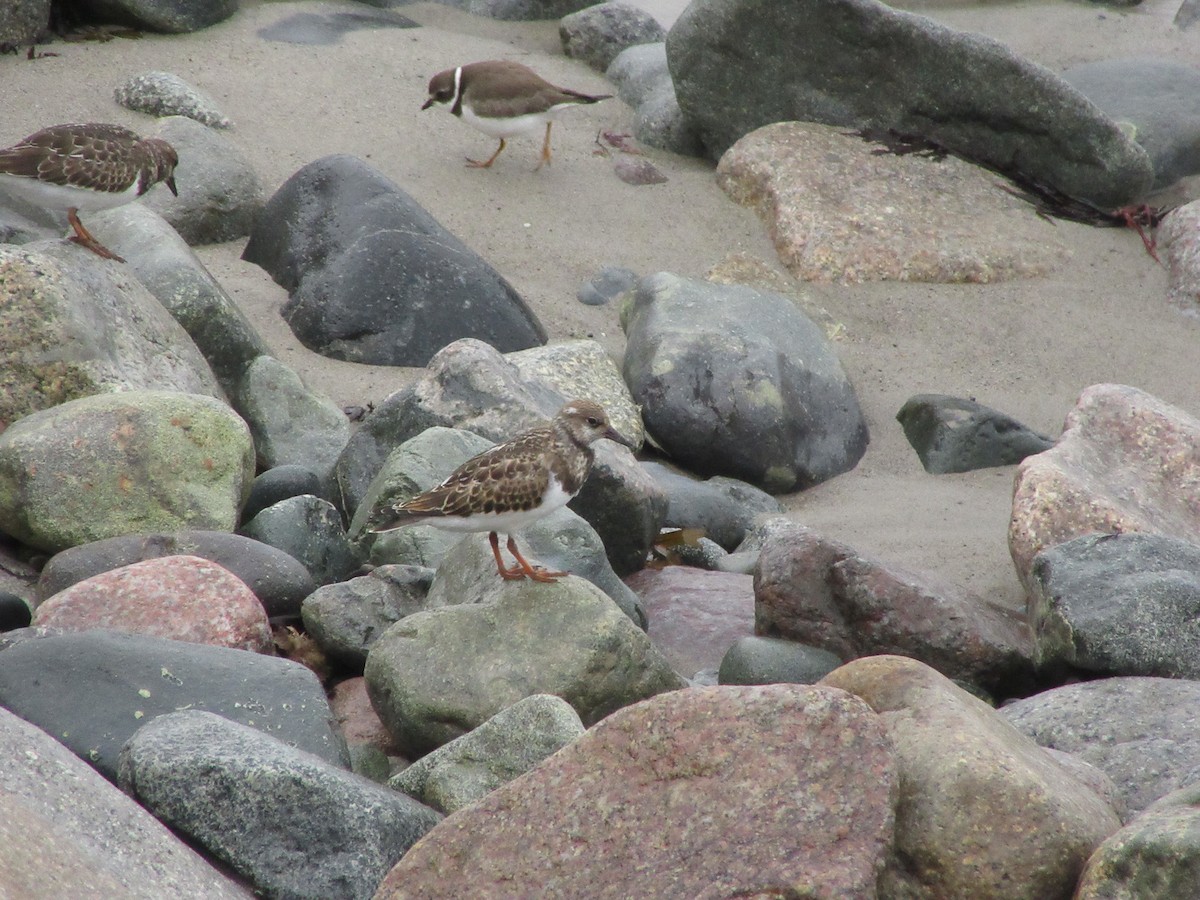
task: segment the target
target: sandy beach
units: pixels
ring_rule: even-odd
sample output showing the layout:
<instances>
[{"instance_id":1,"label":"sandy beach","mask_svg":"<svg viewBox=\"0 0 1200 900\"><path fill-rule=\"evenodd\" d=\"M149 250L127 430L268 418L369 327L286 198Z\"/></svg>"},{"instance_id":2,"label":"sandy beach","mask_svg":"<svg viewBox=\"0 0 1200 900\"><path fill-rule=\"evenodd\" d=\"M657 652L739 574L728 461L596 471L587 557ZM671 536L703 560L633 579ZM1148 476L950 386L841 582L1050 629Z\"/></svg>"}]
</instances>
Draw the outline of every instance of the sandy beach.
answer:
<instances>
[{"instance_id":1,"label":"sandy beach","mask_svg":"<svg viewBox=\"0 0 1200 900\"><path fill-rule=\"evenodd\" d=\"M599 94L608 89L603 76L562 55L555 22L496 22L427 2L396 8L422 27L351 31L334 45L299 45L264 39L258 31L290 15L362 8L354 4L245 2L233 19L198 34L50 45L48 57L0 56L0 141L6 145L46 125L75 121L111 121L153 134L154 120L118 107L112 90L129 76L150 70L170 71L211 96L236 125L229 134L252 162L270 194L299 167L330 153L354 154L378 168L503 274L526 299L554 340L592 336L619 360L623 345L616 304L590 308L574 299L578 286L605 264L698 277L732 253L751 254L783 272L757 216L727 199L714 182L712 163L647 151L669 182L637 188L617 180L610 160L594 154L599 129L630 130L630 111L616 99L574 111L554 129L554 165L535 173L538 143L516 139L490 172L465 169L462 158L492 152L492 141L442 112L420 110L429 76L444 68L487 58L516 58L561 85ZM1053 436L1084 387L1104 381L1133 385L1200 415L1196 371L1200 319L1186 317L1165 301L1166 275L1131 231L1058 223L1070 255L1050 277L986 285L877 284L801 286L808 303L823 307L845 327L836 344L872 428L870 449L857 469L807 492L783 498L792 517L871 556L947 580L1015 609L1025 604L1006 546L1013 468L937 477L926 475L893 417L906 398L934 391L974 398ZM1200 34L1170 27L1179 0L1150 0L1127 13L1083 3L913 7L953 27L987 33L1055 71L1086 61L1144 54L1189 63L1200 57ZM283 360L341 406L379 401L413 377L415 370L362 366L325 359L300 346L278 314L286 295L256 266L240 261L244 240L196 249L198 254Z\"/></svg>"}]
</instances>

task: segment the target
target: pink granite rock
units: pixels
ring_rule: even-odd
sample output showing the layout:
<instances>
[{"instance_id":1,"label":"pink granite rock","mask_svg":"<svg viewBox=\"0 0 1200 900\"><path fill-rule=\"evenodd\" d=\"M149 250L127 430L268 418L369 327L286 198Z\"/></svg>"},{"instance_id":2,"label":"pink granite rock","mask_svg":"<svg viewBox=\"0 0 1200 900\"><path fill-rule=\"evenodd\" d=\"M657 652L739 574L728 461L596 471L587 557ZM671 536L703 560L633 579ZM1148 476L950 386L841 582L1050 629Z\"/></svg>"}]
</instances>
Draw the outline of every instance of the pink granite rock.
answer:
<instances>
[{"instance_id":1,"label":"pink granite rock","mask_svg":"<svg viewBox=\"0 0 1200 900\"><path fill-rule=\"evenodd\" d=\"M1200 420L1134 387L1101 383L1086 389L1067 418L1061 438L1052 449L1024 460L1017 469L1008 538L1009 550L1025 587L1031 587L1030 571L1034 557L1044 549L1090 533L1144 532L1200 543Z\"/></svg>"},{"instance_id":2,"label":"pink granite rock","mask_svg":"<svg viewBox=\"0 0 1200 900\"><path fill-rule=\"evenodd\" d=\"M953 586L864 558L848 546L831 541L800 525L774 532L763 546L755 578L756 630L759 635L786 638L828 650L846 659L892 652L919 660L948 676L1008 695L1028 688L1034 672L1032 637L1019 612L1002 607Z\"/></svg>"},{"instance_id":3,"label":"pink granite rock","mask_svg":"<svg viewBox=\"0 0 1200 900\"><path fill-rule=\"evenodd\" d=\"M615 712L541 765L437 825L387 874L375 900L460 897L483 898L633 898L812 897L875 898L878 875L891 842L895 791L892 752L879 721L862 702L841 691L811 686L774 685L755 687L706 687L664 694Z\"/></svg>"},{"instance_id":4,"label":"pink granite rock","mask_svg":"<svg viewBox=\"0 0 1200 900\"><path fill-rule=\"evenodd\" d=\"M1169 276L1168 299L1181 309L1193 315L1200 314L1200 201L1193 201L1171 211L1159 227L1156 235L1159 253L1167 267Z\"/></svg>"},{"instance_id":5,"label":"pink granite rock","mask_svg":"<svg viewBox=\"0 0 1200 900\"><path fill-rule=\"evenodd\" d=\"M881 898L968 898L982 900L1067 900L1091 852L1121 825L1115 811L1101 796L986 704L961 689L926 665L900 656L877 656L853 661L827 675L819 684L840 688L861 697L880 715L895 746L902 800L897 809L895 851L880 882Z\"/></svg>"},{"instance_id":6,"label":"pink granite rock","mask_svg":"<svg viewBox=\"0 0 1200 900\"><path fill-rule=\"evenodd\" d=\"M330 708L343 735L350 746L366 744L375 747L388 756L400 756L400 750L371 706L364 677L344 679L336 685L330 694Z\"/></svg>"},{"instance_id":7,"label":"pink granite rock","mask_svg":"<svg viewBox=\"0 0 1200 900\"><path fill-rule=\"evenodd\" d=\"M669 566L659 569L644 569L626 579L626 583L640 596L649 622L647 633L651 641L678 673L691 679L699 670L718 668L725 653L737 638L754 634L754 603L753 580L749 575L711 571L682 566Z\"/></svg>"},{"instance_id":8,"label":"pink granite rock","mask_svg":"<svg viewBox=\"0 0 1200 900\"><path fill-rule=\"evenodd\" d=\"M952 156L936 160L923 153L896 155L841 129L811 123L781 122L762 127L743 137L722 156L717 171L718 183L735 201L755 208L766 224L781 261L792 274L803 281L856 282L887 280L984 283L1047 273L1069 255L1051 224L1038 218L1029 205L1001 190L997 175Z\"/></svg>"},{"instance_id":9,"label":"pink granite rock","mask_svg":"<svg viewBox=\"0 0 1200 900\"><path fill-rule=\"evenodd\" d=\"M107 629L152 635L165 638L242 649L274 655L274 648L266 612L255 594L238 577L212 562L195 556L170 556L138 562L85 579L45 600L35 611L34 624L69 631Z\"/></svg>"}]
</instances>

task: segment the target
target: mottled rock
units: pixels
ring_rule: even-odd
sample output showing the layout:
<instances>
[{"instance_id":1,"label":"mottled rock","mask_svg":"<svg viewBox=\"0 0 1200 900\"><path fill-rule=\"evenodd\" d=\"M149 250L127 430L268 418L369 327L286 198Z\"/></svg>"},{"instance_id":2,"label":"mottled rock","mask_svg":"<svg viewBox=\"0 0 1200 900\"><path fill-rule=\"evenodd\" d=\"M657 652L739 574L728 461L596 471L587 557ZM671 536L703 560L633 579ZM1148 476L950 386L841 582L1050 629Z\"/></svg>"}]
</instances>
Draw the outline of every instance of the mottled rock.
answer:
<instances>
[{"instance_id":1,"label":"mottled rock","mask_svg":"<svg viewBox=\"0 0 1200 900\"><path fill-rule=\"evenodd\" d=\"M0 704L55 737L111 781L115 776L118 752L132 734L157 717L183 709L205 710L264 731L335 766L348 766L345 743L334 727L322 687L311 671L292 661L232 649L107 630L55 636L32 636L0 652Z\"/></svg>"},{"instance_id":2,"label":"mottled rock","mask_svg":"<svg viewBox=\"0 0 1200 900\"><path fill-rule=\"evenodd\" d=\"M718 476L701 481L658 462L642 462L643 467L668 496L668 507L664 525L681 528L701 528L707 536L730 552L741 543L756 517L763 514L778 514L784 511L782 505L767 493L740 480Z\"/></svg>"},{"instance_id":3,"label":"mottled rock","mask_svg":"<svg viewBox=\"0 0 1200 900\"><path fill-rule=\"evenodd\" d=\"M233 574L207 560L191 556L173 556L139 562L85 579L48 598L37 607L33 624L63 631L85 631L98 628L147 634L174 640L216 645L274 655L274 647L265 610L253 592Z\"/></svg>"},{"instance_id":4,"label":"mottled rock","mask_svg":"<svg viewBox=\"0 0 1200 900\"><path fill-rule=\"evenodd\" d=\"M728 649L721 661L719 669L719 683L723 685L737 685L783 683L810 684L818 681L843 663L839 657L827 651L784 639L753 636L744 636L738 638Z\"/></svg>"},{"instance_id":5,"label":"mottled rock","mask_svg":"<svg viewBox=\"0 0 1200 900\"><path fill-rule=\"evenodd\" d=\"M988 467L1011 465L1053 446L1053 439L1035 432L1009 416L971 400L938 394L923 394L910 397L895 416L927 472L934 474L960 473Z\"/></svg>"},{"instance_id":6,"label":"mottled rock","mask_svg":"<svg viewBox=\"0 0 1200 900\"><path fill-rule=\"evenodd\" d=\"M1200 201L1194 201L1176 208L1161 223L1156 233L1158 252L1168 270L1168 299L1180 309L1193 315L1200 315Z\"/></svg>"},{"instance_id":7,"label":"mottled rock","mask_svg":"<svg viewBox=\"0 0 1200 900\"><path fill-rule=\"evenodd\" d=\"M408 615L423 610L434 571L423 567L404 565L380 565L366 575L319 588L304 601L302 612L306 632L314 639L330 660L352 672L362 672L371 647L391 625Z\"/></svg>"},{"instance_id":8,"label":"mottled rock","mask_svg":"<svg viewBox=\"0 0 1200 900\"><path fill-rule=\"evenodd\" d=\"M119 775L120 786L170 826L248 879L260 895L318 900L334 897L369 898L384 874L425 833L441 819L437 813L406 796L374 784L252 728L204 711L187 710L160 717L138 731L120 752Z\"/></svg>"},{"instance_id":9,"label":"mottled rock","mask_svg":"<svg viewBox=\"0 0 1200 900\"><path fill-rule=\"evenodd\" d=\"M371 705L365 679L360 676L342 680L335 685L330 693L329 701L332 713L353 757L356 747L367 745L374 747L388 756L400 756L400 750Z\"/></svg>"},{"instance_id":10,"label":"mottled rock","mask_svg":"<svg viewBox=\"0 0 1200 900\"><path fill-rule=\"evenodd\" d=\"M210 397L163 391L129 391L85 397L24 417L0 434L0 528L27 544L51 552L117 535L184 528L232 531L253 477L253 446L246 424L225 404Z\"/></svg>"},{"instance_id":11,"label":"mottled rock","mask_svg":"<svg viewBox=\"0 0 1200 900\"><path fill-rule=\"evenodd\" d=\"M1200 679L1200 546L1153 534L1087 535L1047 549L1034 558L1027 618L1036 637L1039 666L1055 672L1065 667L1103 675L1143 675Z\"/></svg>"},{"instance_id":12,"label":"mottled rock","mask_svg":"<svg viewBox=\"0 0 1200 900\"><path fill-rule=\"evenodd\" d=\"M298 617L301 603L314 589L315 585L307 571L298 561L278 549L240 535L211 531L183 531L169 534L141 534L125 535L72 547L53 556L42 569L36 585L36 598L41 602L85 579L144 560L179 555L186 555L208 560L229 571L252 590L272 620Z\"/></svg>"},{"instance_id":13,"label":"mottled rock","mask_svg":"<svg viewBox=\"0 0 1200 900\"><path fill-rule=\"evenodd\" d=\"M0 708L0 782L0 886L9 898L68 897L118 897L130 900L161 900L165 897L187 897L199 900L250 900L250 892L218 871L140 806L100 776L46 732Z\"/></svg>"},{"instance_id":14,"label":"mottled rock","mask_svg":"<svg viewBox=\"0 0 1200 900\"><path fill-rule=\"evenodd\" d=\"M184 116L210 127L224 129L232 127L233 123L221 112L212 98L172 73L159 71L148 71L129 77L114 90L114 98L120 106L157 117Z\"/></svg>"},{"instance_id":15,"label":"mottled rock","mask_svg":"<svg viewBox=\"0 0 1200 900\"><path fill-rule=\"evenodd\" d=\"M897 808L893 854L881 881L880 896L993 898L997 900L1038 900L1069 895L1091 851L1121 825L1110 805L985 704L920 662L894 655L855 660L829 674L820 684L840 688L861 697L879 714L893 743L904 800Z\"/></svg>"},{"instance_id":16,"label":"mottled rock","mask_svg":"<svg viewBox=\"0 0 1200 900\"><path fill-rule=\"evenodd\" d=\"M646 611L648 623L647 633L653 645L681 675L690 678L699 670L717 667L729 646L739 638L754 633L754 599L752 576L709 571L682 566L667 566L660 569L647 568L629 577L626 582L639 596Z\"/></svg>"},{"instance_id":17,"label":"mottled rock","mask_svg":"<svg viewBox=\"0 0 1200 900\"><path fill-rule=\"evenodd\" d=\"M603 2L564 16L559 23L559 32L564 54L569 57L580 59L596 70L604 72L620 52L631 46L664 41L666 32L653 16L639 7L617 0L617 2Z\"/></svg>"},{"instance_id":18,"label":"mottled rock","mask_svg":"<svg viewBox=\"0 0 1200 900\"><path fill-rule=\"evenodd\" d=\"M1055 448L1022 461L1016 477L1008 536L1009 549L1020 577L1028 590L1033 558L1044 549L1089 533L1146 532L1200 544L1200 506L1194 486L1200 482L1200 420L1136 388L1102 383L1086 388L1066 420L1063 433Z\"/></svg>"},{"instance_id":19,"label":"mottled rock","mask_svg":"<svg viewBox=\"0 0 1200 900\"><path fill-rule=\"evenodd\" d=\"M545 343L546 331L511 285L402 190L367 163L342 154L317 160L298 171L275 193L257 219L242 258L261 266L290 294L281 314L305 347L332 358L369 364L413 366L426 364L443 346L462 338L477 338L504 352Z\"/></svg>"},{"instance_id":20,"label":"mottled rock","mask_svg":"<svg viewBox=\"0 0 1200 900\"><path fill-rule=\"evenodd\" d=\"M154 388L220 396L221 392L211 370L184 330L136 279L123 278L110 267L96 264L94 254L64 242L47 242L19 247L0 247L0 423L8 424L25 415L74 399L108 391ZM46 354L45 347L56 347L56 353Z\"/></svg>"},{"instance_id":21,"label":"mottled rock","mask_svg":"<svg viewBox=\"0 0 1200 900\"><path fill-rule=\"evenodd\" d=\"M984 283L1043 274L1053 270L1069 254L1050 221L1038 219L1025 202L997 188L996 174L953 157L934 158L926 154L877 153L879 147L837 128L805 122L781 122L758 129L742 138L721 157L717 172L718 184L737 202L755 208L765 224L781 261L800 280L848 283L883 280Z\"/></svg>"},{"instance_id":22,"label":"mottled rock","mask_svg":"<svg viewBox=\"0 0 1200 900\"><path fill-rule=\"evenodd\" d=\"M0 9L0 44L16 47L21 47L34 44L46 31L50 20L51 0L13 0Z\"/></svg>"},{"instance_id":23,"label":"mottled rock","mask_svg":"<svg viewBox=\"0 0 1200 900\"><path fill-rule=\"evenodd\" d=\"M701 475L730 475L777 494L810 487L853 468L865 452L869 435L853 387L822 330L783 296L737 286L716 285L662 273L643 278L621 320L628 339L623 371L635 400L640 404L647 429L676 462Z\"/></svg>"},{"instance_id":24,"label":"mottled rock","mask_svg":"<svg viewBox=\"0 0 1200 900\"><path fill-rule=\"evenodd\" d=\"M892 652L917 659L950 678L961 680L1007 696L1031 689L1034 671L1032 639L1027 626L1016 613L926 575L909 572L862 557L850 547L821 537L807 528L792 526L769 535L762 549L755 578L756 634L783 637L828 650L846 659Z\"/></svg>"},{"instance_id":25,"label":"mottled rock","mask_svg":"<svg viewBox=\"0 0 1200 900\"><path fill-rule=\"evenodd\" d=\"M1147 154L1080 93L1046 69L1027 61L1005 45L979 34L960 32L923 17L870 0L807 0L773 5L747 0L701 0L683 12L667 36L667 53L680 105L697 126L713 159L719 158L738 138L772 122L810 121L845 129L865 129L919 136L986 165L1015 168L1026 177L1108 210L1141 199L1154 174Z\"/></svg>"},{"instance_id":26,"label":"mottled rock","mask_svg":"<svg viewBox=\"0 0 1200 900\"><path fill-rule=\"evenodd\" d=\"M497 601L432 609L411 615L391 626L371 649L364 672L374 707L405 753L420 755L466 733L514 702L536 693L552 693L568 701L588 725L621 707L684 684L645 636L607 596L581 578L567 577L552 585L523 581L503 582Z\"/></svg>"},{"instance_id":27,"label":"mottled rock","mask_svg":"<svg viewBox=\"0 0 1200 900\"><path fill-rule=\"evenodd\" d=\"M303 564L319 586L344 580L360 568L363 559L357 548L347 537L340 512L326 500L310 495L303 495L283 500L263 510L239 529L242 534L283 551Z\"/></svg>"},{"instance_id":28,"label":"mottled rock","mask_svg":"<svg viewBox=\"0 0 1200 900\"><path fill-rule=\"evenodd\" d=\"M1010 722L1041 745L1074 754L1105 772L1114 781L1130 811L1139 812L1164 795L1200 780L1200 685L1196 681L1142 677L1117 677L1058 687L1005 705L999 712Z\"/></svg>"},{"instance_id":29,"label":"mottled rock","mask_svg":"<svg viewBox=\"0 0 1200 900\"><path fill-rule=\"evenodd\" d=\"M529 773L440 824L389 873L376 896L381 900L459 896L496 898L511 896L514 883L536 896L619 898L652 894L659 897L808 896L870 898L891 840L896 783L892 753L879 721L857 698L821 687L772 686L741 688L706 688L670 693L616 712Z\"/></svg>"},{"instance_id":30,"label":"mottled rock","mask_svg":"<svg viewBox=\"0 0 1200 900\"><path fill-rule=\"evenodd\" d=\"M477 802L489 793L528 771L583 734L585 729L577 713L567 702L553 695L535 694L514 703L466 734L433 751L408 767L389 781L389 787L401 791L447 814Z\"/></svg>"}]
</instances>

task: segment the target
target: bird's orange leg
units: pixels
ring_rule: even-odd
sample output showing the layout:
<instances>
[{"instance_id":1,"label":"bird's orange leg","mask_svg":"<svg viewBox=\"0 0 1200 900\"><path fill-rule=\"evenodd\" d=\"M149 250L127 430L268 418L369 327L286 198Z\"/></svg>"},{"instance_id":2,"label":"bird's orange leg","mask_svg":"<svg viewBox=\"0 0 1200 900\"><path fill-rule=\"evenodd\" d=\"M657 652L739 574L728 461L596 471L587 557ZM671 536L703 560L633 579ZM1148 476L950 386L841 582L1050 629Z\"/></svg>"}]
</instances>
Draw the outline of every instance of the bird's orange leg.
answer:
<instances>
[{"instance_id":1,"label":"bird's orange leg","mask_svg":"<svg viewBox=\"0 0 1200 900\"><path fill-rule=\"evenodd\" d=\"M535 167L535 171L539 170L544 165L551 164L552 158L550 146L552 122L547 122L544 142L542 150L541 158L537 167Z\"/></svg>"},{"instance_id":2,"label":"bird's orange leg","mask_svg":"<svg viewBox=\"0 0 1200 900\"><path fill-rule=\"evenodd\" d=\"M495 160L506 147L506 140L501 138L498 148L490 158L483 162L467 158L467 167L478 168L490 168Z\"/></svg>"},{"instance_id":3,"label":"bird's orange leg","mask_svg":"<svg viewBox=\"0 0 1200 900\"><path fill-rule=\"evenodd\" d=\"M509 569L505 567L499 550L498 536L497 532L489 532L489 540L496 562L499 575L506 580L517 580L525 578L525 573L520 567L516 567Z\"/></svg>"},{"instance_id":4,"label":"bird's orange leg","mask_svg":"<svg viewBox=\"0 0 1200 900\"><path fill-rule=\"evenodd\" d=\"M513 536L509 535L506 547L517 561L523 576L535 581L545 583L554 583L560 578L566 576L568 572L551 572L540 566L533 566L520 554Z\"/></svg>"},{"instance_id":5,"label":"bird's orange leg","mask_svg":"<svg viewBox=\"0 0 1200 900\"><path fill-rule=\"evenodd\" d=\"M106 248L96 239L90 233L83 225L77 214L78 209L73 207L68 210L68 220L74 231L70 240L83 246L105 259L109 259L124 263L124 259Z\"/></svg>"}]
</instances>

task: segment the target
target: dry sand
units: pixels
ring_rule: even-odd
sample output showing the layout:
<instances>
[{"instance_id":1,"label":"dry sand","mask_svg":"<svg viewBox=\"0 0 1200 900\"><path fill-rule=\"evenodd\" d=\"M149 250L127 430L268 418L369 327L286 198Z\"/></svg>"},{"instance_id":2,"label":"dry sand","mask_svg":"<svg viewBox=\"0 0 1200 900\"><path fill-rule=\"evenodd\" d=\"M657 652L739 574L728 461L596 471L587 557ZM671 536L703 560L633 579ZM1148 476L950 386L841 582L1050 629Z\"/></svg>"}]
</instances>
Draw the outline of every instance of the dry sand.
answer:
<instances>
[{"instance_id":1,"label":"dry sand","mask_svg":"<svg viewBox=\"0 0 1200 900\"><path fill-rule=\"evenodd\" d=\"M555 22L509 23L480 19L428 2L397 9L424 27L408 30L354 31L330 47L266 41L256 32L290 15L363 7L312 2L244 3L230 21L193 35L48 46L60 56L28 61L22 56L0 56L0 142L6 145L50 123L111 120L151 134L153 121L115 105L112 89L129 76L148 70L171 71L212 96L237 126L229 133L253 163L270 193L302 165L333 152L358 155L382 171L500 271L524 296L555 340L592 335L619 359L623 344L615 307L584 307L574 299L578 285L606 264L699 277L732 252L750 253L779 267L764 231L754 214L729 202L715 184L710 163L651 151L649 157L671 180L661 186L631 187L615 179L610 161L592 154L599 128L629 129L631 112L615 100L575 111L555 126L555 164L535 174L537 141L514 140L492 171L467 170L461 158L492 152L492 141L440 111L420 112L428 78L440 68L500 56L528 63L552 81L584 91L605 92L602 76L562 56ZM925 474L893 416L915 392L941 392L975 398L1054 436L1083 387L1105 381L1131 384L1200 415L1197 368L1200 320L1186 318L1165 303L1166 276L1130 231L1059 224L1072 256L1050 277L990 285L884 284L810 287L810 297L846 326L837 346L872 428L870 450L856 470L808 492L783 498L795 520L888 562L936 575L1016 609L1024 603L1005 544L1013 468L937 477ZM1179 0L1151 0L1129 13L1074 2L970 7L924 6L921 10L955 27L988 33L1055 71L1088 60L1142 54L1186 62L1200 58L1200 31L1181 34L1170 27ZM279 357L341 405L377 402L412 378L417 370L370 367L327 360L301 347L277 315L286 295L259 269L240 260L244 241L197 249L199 256L250 317ZM668 19L678 7L664 0Z\"/></svg>"}]
</instances>

